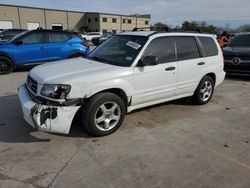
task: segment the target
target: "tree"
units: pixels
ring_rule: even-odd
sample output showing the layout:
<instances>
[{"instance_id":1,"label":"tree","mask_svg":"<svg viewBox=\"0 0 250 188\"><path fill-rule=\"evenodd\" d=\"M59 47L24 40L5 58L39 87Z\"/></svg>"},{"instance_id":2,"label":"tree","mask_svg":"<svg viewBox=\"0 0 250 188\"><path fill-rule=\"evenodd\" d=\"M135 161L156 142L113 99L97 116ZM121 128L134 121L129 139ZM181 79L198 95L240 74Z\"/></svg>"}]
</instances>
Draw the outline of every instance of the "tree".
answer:
<instances>
[{"instance_id":1,"label":"tree","mask_svg":"<svg viewBox=\"0 0 250 188\"><path fill-rule=\"evenodd\" d=\"M205 22L199 22L191 21L193 22L186 21L184 22L183 23L181 27L182 30L195 31L205 32L212 33L218 33L218 28L215 26L211 25L207 25L207 23Z\"/></svg>"},{"instance_id":2,"label":"tree","mask_svg":"<svg viewBox=\"0 0 250 188\"><path fill-rule=\"evenodd\" d=\"M171 29L171 27L166 24L160 23L162 22L156 22L158 23L154 24L154 27L156 31L167 31Z\"/></svg>"}]
</instances>

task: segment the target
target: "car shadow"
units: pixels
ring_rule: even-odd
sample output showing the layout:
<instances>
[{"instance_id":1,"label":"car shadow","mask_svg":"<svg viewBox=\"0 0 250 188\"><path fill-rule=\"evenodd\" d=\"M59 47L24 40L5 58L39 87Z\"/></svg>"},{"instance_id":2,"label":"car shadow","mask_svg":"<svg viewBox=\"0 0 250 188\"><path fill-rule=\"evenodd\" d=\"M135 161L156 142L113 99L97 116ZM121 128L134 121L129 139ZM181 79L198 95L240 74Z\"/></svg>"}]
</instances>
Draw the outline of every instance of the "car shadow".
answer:
<instances>
[{"instance_id":1,"label":"car shadow","mask_svg":"<svg viewBox=\"0 0 250 188\"><path fill-rule=\"evenodd\" d=\"M15 94L11 96L6 96L0 97L0 142L9 143L20 143L41 142L48 142L51 140L49 139L43 139L32 136L31 132L32 133L36 131L31 127L23 120L22 115L21 108L19 103L18 98Z\"/></svg>"},{"instance_id":2,"label":"car shadow","mask_svg":"<svg viewBox=\"0 0 250 188\"><path fill-rule=\"evenodd\" d=\"M250 81L250 75L246 75L232 74L226 74L226 79L228 80L243 81Z\"/></svg>"}]
</instances>

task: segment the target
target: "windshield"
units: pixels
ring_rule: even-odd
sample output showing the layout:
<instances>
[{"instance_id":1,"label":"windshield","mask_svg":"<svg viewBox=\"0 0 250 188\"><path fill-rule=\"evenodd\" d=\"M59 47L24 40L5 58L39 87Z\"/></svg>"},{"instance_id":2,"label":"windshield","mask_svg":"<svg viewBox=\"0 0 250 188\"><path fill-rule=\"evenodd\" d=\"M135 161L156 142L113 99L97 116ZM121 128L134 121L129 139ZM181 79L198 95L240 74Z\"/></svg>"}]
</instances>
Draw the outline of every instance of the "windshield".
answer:
<instances>
[{"instance_id":1,"label":"windshield","mask_svg":"<svg viewBox=\"0 0 250 188\"><path fill-rule=\"evenodd\" d=\"M245 46L249 47L250 45L250 35L241 35L237 36L234 38L233 39L229 44L228 46L240 46L244 47Z\"/></svg>"},{"instance_id":2,"label":"windshield","mask_svg":"<svg viewBox=\"0 0 250 188\"><path fill-rule=\"evenodd\" d=\"M24 35L28 32L30 31L26 31L24 32L23 32L19 34L18 34L12 38L9 42L12 43L13 42L20 37Z\"/></svg>"},{"instance_id":3,"label":"windshield","mask_svg":"<svg viewBox=\"0 0 250 188\"><path fill-rule=\"evenodd\" d=\"M131 66L131 65L133 61L137 56L144 45L148 39L147 37L143 36L138 36L120 35L116 35L118 36L114 36L96 48L89 56L90 59L93 59L101 62L118 66L123 66L127 67Z\"/></svg>"}]
</instances>

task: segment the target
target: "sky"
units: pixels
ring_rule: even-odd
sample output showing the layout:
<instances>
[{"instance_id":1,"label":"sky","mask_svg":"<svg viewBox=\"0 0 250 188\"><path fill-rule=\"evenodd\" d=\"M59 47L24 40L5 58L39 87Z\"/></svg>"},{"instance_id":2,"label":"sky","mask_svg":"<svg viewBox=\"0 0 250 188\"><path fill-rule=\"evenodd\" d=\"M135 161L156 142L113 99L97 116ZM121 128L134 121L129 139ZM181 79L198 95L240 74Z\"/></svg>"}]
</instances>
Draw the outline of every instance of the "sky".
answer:
<instances>
[{"instance_id":1,"label":"sky","mask_svg":"<svg viewBox=\"0 0 250 188\"><path fill-rule=\"evenodd\" d=\"M180 25L184 21L205 21L209 24L212 24L224 27L229 25L232 29L244 24L250 24L250 13L249 9L250 5L250 0L178 0L0 0L0 4L9 4L47 8L88 12L100 12L130 15L131 14L151 14L153 23L160 22L173 26Z\"/></svg>"}]
</instances>

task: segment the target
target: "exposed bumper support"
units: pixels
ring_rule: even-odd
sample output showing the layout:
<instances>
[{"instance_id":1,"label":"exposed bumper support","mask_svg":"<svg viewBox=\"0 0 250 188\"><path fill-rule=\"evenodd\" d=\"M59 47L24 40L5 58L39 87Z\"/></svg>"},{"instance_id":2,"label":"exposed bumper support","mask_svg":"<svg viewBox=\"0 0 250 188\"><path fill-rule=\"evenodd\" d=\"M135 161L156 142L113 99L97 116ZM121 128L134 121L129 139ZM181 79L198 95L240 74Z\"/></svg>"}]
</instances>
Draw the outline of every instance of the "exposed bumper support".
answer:
<instances>
[{"instance_id":1,"label":"exposed bumper support","mask_svg":"<svg viewBox=\"0 0 250 188\"><path fill-rule=\"evenodd\" d=\"M35 129L44 131L64 134L68 134L74 117L77 111L79 110L80 106L56 106L39 104L39 103L33 101L29 95L25 86L23 84L18 90L18 94L22 109L24 119Z\"/></svg>"}]
</instances>

